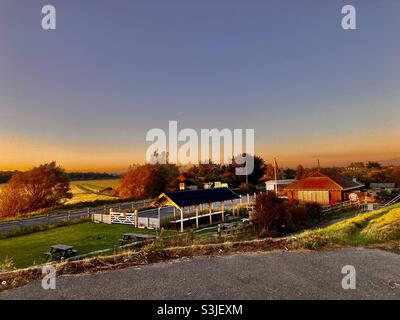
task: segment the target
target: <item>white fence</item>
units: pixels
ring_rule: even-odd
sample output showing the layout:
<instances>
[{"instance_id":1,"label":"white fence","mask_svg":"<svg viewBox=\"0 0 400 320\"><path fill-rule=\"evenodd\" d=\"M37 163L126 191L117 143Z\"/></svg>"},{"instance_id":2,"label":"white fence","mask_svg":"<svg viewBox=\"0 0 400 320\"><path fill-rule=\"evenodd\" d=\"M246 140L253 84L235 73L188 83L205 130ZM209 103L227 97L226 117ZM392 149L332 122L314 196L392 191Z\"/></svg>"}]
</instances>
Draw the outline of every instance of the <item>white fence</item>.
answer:
<instances>
[{"instance_id":1,"label":"white fence","mask_svg":"<svg viewBox=\"0 0 400 320\"><path fill-rule=\"evenodd\" d=\"M349 200L346 201L337 203L333 205L326 205L322 206L322 211L323 213L336 211L341 209L348 208L355 205L359 205L359 202L352 202Z\"/></svg>"},{"instance_id":2,"label":"white fence","mask_svg":"<svg viewBox=\"0 0 400 320\"><path fill-rule=\"evenodd\" d=\"M131 213L117 212L110 210L111 222L113 224L122 224L135 225L135 213Z\"/></svg>"},{"instance_id":3,"label":"white fence","mask_svg":"<svg viewBox=\"0 0 400 320\"><path fill-rule=\"evenodd\" d=\"M136 226L135 219L135 217L137 213L133 212L118 212L112 211L110 210L111 223L114 224L118 224L131 225L141 228L158 229L160 228L159 218L142 217L138 216L138 225Z\"/></svg>"},{"instance_id":4,"label":"white fence","mask_svg":"<svg viewBox=\"0 0 400 320\"><path fill-rule=\"evenodd\" d=\"M158 218L140 217L138 219L138 227L141 228L156 229L160 229L160 225L159 220Z\"/></svg>"}]
</instances>

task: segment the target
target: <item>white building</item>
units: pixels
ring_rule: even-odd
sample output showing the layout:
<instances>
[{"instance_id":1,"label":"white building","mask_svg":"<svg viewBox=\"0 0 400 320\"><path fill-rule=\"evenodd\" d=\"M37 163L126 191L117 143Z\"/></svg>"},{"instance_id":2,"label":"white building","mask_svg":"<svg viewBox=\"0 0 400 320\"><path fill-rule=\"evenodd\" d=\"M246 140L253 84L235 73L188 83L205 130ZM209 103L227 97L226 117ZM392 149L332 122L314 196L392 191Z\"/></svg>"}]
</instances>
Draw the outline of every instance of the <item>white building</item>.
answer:
<instances>
[{"instance_id":1,"label":"white building","mask_svg":"<svg viewBox=\"0 0 400 320\"><path fill-rule=\"evenodd\" d=\"M285 179L283 180L269 180L265 182L266 186L266 191L270 191L281 190L287 186L288 185L296 181L296 179Z\"/></svg>"}]
</instances>

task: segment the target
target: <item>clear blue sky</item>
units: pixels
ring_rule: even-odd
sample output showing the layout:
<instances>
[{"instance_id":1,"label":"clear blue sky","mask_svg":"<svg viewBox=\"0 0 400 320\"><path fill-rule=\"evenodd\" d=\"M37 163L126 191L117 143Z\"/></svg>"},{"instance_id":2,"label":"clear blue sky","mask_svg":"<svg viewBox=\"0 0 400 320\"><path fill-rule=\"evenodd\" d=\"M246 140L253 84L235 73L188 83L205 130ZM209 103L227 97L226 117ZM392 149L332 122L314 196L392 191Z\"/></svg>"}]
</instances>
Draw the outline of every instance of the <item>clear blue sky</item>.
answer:
<instances>
[{"instance_id":1,"label":"clear blue sky","mask_svg":"<svg viewBox=\"0 0 400 320\"><path fill-rule=\"evenodd\" d=\"M2 150L0 169L28 167L46 161L56 160L68 169L94 169L116 170L138 161L144 161L146 130L157 127L166 128L169 120L178 120L180 128L254 128L256 132L256 151L268 160L276 156L285 164L310 163L321 157L326 165L355 160L384 159L400 156L398 139L400 112L400 1L396 0L302 0L249 0L179 0L147 1L106 0L48 0L44 1L0 0L0 146ZM344 31L341 27L341 6L352 3L357 9L357 31ZM41 29L41 7L46 4L55 5L57 12L57 30L48 32Z\"/></svg>"}]
</instances>

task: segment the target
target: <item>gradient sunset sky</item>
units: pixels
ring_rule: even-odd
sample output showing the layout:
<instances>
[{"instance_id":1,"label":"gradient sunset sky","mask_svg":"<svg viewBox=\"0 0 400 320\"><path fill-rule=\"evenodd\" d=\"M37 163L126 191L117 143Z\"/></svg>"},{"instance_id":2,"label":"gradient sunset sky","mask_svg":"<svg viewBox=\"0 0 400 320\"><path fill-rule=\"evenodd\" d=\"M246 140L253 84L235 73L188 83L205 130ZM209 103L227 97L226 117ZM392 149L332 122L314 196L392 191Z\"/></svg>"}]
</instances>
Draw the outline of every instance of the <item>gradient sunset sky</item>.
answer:
<instances>
[{"instance_id":1,"label":"gradient sunset sky","mask_svg":"<svg viewBox=\"0 0 400 320\"><path fill-rule=\"evenodd\" d=\"M106 0L45 0L0 0L0 170L23 169L54 160L69 170L122 171L130 164L145 161L146 133L151 128L168 128L168 120L177 120L179 128L255 128L256 152L269 162L276 156L281 166L314 165L319 158L323 166L349 163L353 161L400 159L400 0L301 0L157 0ZM41 7L46 4L55 5L57 12L57 31L43 31L41 27ZM341 27L341 7L348 3L357 8L357 31L344 31Z\"/></svg>"}]
</instances>

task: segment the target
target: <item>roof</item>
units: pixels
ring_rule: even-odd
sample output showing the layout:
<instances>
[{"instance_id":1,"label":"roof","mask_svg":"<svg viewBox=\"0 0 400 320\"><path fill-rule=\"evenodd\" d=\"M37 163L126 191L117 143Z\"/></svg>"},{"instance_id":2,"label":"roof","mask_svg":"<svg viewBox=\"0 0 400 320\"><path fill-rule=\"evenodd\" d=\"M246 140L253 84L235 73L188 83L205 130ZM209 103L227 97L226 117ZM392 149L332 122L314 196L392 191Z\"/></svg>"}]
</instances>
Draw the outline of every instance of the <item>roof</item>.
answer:
<instances>
[{"instance_id":1,"label":"roof","mask_svg":"<svg viewBox=\"0 0 400 320\"><path fill-rule=\"evenodd\" d=\"M357 189L365 186L361 184L348 177L335 173L329 173L325 172L323 173L318 171L313 173L306 177L287 186L285 190L348 190Z\"/></svg>"},{"instance_id":2,"label":"roof","mask_svg":"<svg viewBox=\"0 0 400 320\"><path fill-rule=\"evenodd\" d=\"M396 184L397 183L370 183L370 187L373 188L395 188Z\"/></svg>"},{"instance_id":3,"label":"roof","mask_svg":"<svg viewBox=\"0 0 400 320\"><path fill-rule=\"evenodd\" d=\"M153 205L158 206L163 206L167 204L170 204L178 208L180 208L202 204L232 200L240 198L237 194L228 188L224 187L222 188L208 189L196 190L182 191L162 193L153 203Z\"/></svg>"},{"instance_id":4,"label":"roof","mask_svg":"<svg viewBox=\"0 0 400 320\"><path fill-rule=\"evenodd\" d=\"M275 181L277 185L287 185L292 183L298 180L294 179L281 179L279 180L269 180L264 183L268 184L272 184L275 185Z\"/></svg>"}]
</instances>

